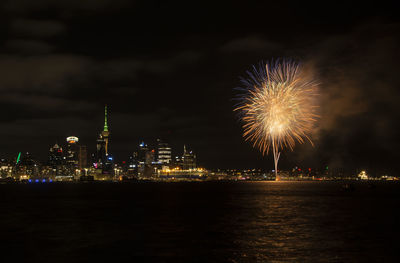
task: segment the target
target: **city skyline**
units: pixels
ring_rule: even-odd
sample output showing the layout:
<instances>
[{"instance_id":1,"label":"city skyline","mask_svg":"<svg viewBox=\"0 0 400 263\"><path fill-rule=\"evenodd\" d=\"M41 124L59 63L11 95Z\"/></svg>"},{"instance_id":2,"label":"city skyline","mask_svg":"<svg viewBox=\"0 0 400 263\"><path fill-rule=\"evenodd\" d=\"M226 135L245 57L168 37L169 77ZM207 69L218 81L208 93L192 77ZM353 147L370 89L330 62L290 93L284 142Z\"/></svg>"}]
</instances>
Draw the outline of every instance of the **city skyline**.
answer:
<instances>
[{"instance_id":1,"label":"city skyline","mask_svg":"<svg viewBox=\"0 0 400 263\"><path fill-rule=\"evenodd\" d=\"M119 163L123 162L127 160L140 150L141 147L146 146L146 147L150 146L150 150L158 149L161 143L165 149L169 151L169 155L162 155L161 159L166 159L165 163L169 163L174 157L178 158L178 155L183 156L186 152L186 144L182 145L182 150L176 151L176 155L171 154L172 149L167 141L162 138L158 137L148 141L143 140L139 140L137 144L132 147L132 151L130 155L124 158L120 158ZM110 151L109 140L111 132L109 131L108 122L108 115L107 104L104 107L104 124L103 129L98 134L97 141L88 154L88 156L93 155L95 156L100 149L99 147L103 147L104 149L103 155L108 156L108 155L113 156L112 152ZM51 160L51 155L52 149L61 149L61 153L63 147L66 148L70 145L81 145L87 147L87 144L81 141L80 137L73 134L71 134L65 138L61 141L55 141L54 145L51 145L50 150L50 156L48 152L44 160L38 160L44 162ZM21 156L21 153L28 153L32 156L32 152L26 151L21 151L14 157L10 158L16 160L17 164ZM104 141L104 145L99 145L99 140ZM91 141L90 144L94 144ZM180 152L183 154L178 154ZM188 151L192 152L191 150Z\"/></svg>"}]
</instances>

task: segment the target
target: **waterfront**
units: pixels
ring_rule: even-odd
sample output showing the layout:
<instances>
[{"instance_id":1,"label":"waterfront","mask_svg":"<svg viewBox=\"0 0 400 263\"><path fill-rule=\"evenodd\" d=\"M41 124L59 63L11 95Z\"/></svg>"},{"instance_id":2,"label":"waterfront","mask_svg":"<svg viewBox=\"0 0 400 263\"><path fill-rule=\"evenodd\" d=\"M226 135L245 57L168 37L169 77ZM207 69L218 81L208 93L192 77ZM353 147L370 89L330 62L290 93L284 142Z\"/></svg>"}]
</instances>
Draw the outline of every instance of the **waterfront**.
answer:
<instances>
[{"instance_id":1,"label":"waterfront","mask_svg":"<svg viewBox=\"0 0 400 263\"><path fill-rule=\"evenodd\" d=\"M136 182L137 183L25 184L0 185L1 209L0 219L2 252L0 258L2 262L22 260L26 262L133 262L137 261L156 262L384 262L397 262L396 251L399 247L397 240L400 232L399 217L396 211L400 204L400 184L396 182L374 182L374 187L365 182L354 182L354 191L343 191L341 182L188 182L174 183Z\"/></svg>"}]
</instances>

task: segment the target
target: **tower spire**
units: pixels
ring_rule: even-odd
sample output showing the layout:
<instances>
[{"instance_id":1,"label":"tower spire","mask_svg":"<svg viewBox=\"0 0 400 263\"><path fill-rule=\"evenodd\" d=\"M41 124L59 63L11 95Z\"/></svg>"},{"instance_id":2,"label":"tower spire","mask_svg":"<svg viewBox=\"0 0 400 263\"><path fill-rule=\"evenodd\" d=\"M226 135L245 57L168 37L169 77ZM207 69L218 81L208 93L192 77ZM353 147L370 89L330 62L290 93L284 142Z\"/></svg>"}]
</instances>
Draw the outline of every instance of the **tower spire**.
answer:
<instances>
[{"instance_id":1,"label":"tower spire","mask_svg":"<svg viewBox=\"0 0 400 263\"><path fill-rule=\"evenodd\" d=\"M104 127L104 131L108 131L107 115L107 105L105 105L105 120Z\"/></svg>"}]
</instances>

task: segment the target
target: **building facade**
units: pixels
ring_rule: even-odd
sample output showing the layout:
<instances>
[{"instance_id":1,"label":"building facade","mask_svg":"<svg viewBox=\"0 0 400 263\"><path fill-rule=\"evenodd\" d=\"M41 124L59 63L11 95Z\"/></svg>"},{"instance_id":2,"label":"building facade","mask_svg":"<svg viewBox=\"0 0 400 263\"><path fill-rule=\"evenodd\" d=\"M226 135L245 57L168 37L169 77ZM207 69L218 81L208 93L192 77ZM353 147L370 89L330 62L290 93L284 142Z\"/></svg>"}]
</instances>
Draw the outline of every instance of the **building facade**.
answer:
<instances>
[{"instance_id":1,"label":"building facade","mask_svg":"<svg viewBox=\"0 0 400 263\"><path fill-rule=\"evenodd\" d=\"M168 143L160 139L157 139L157 162L162 165L167 165L171 164L172 158L172 153L171 148Z\"/></svg>"}]
</instances>

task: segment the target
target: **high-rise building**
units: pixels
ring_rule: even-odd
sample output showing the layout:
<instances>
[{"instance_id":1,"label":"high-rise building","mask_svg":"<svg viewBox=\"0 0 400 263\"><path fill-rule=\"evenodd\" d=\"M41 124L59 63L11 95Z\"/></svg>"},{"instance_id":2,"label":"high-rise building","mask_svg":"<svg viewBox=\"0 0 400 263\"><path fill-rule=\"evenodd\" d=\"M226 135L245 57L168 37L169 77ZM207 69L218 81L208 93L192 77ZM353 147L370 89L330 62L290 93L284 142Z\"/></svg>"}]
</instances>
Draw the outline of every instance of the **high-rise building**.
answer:
<instances>
[{"instance_id":1,"label":"high-rise building","mask_svg":"<svg viewBox=\"0 0 400 263\"><path fill-rule=\"evenodd\" d=\"M139 145L138 156L138 160L139 164L144 164L146 160L146 154L148 150L148 148L147 144L144 143L146 142L141 142Z\"/></svg>"},{"instance_id":2,"label":"high-rise building","mask_svg":"<svg viewBox=\"0 0 400 263\"><path fill-rule=\"evenodd\" d=\"M182 156L175 156L174 163L173 161L174 166L181 168L179 169L183 169L183 167Z\"/></svg>"},{"instance_id":3,"label":"high-rise building","mask_svg":"<svg viewBox=\"0 0 400 263\"><path fill-rule=\"evenodd\" d=\"M85 168L87 168L87 155L88 157L87 151L87 147L84 145L80 145L78 155L78 168L81 170Z\"/></svg>"},{"instance_id":4,"label":"high-rise building","mask_svg":"<svg viewBox=\"0 0 400 263\"><path fill-rule=\"evenodd\" d=\"M171 155L171 148L168 143L161 140L162 139L157 139L157 158L157 162L162 165L166 165L170 164L172 160Z\"/></svg>"},{"instance_id":5,"label":"high-rise building","mask_svg":"<svg viewBox=\"0 0 400 263\"><path fill-rule=\"evenodd\" d=\"M196 156L191 150L190 152L186 150L186 146L184 144L184 150L182 158L182 165L184 170L195 169L196 167Z\"/></svg>"},{"instance_id":6,"label":"high-rise building","mask_svg":"<svg viewBox=\"0 0 400 263\"><path fill-rule=\"evenodd\" d=\"M79 148L78 141L79 141L78 137L72 136L66 138L67 143L66 152L65 150L66 164L69 166L74 169L77 168L78 164L78 156Z\"/></svg>"},{"instance_id":7,"label":"high-rise building","mask_svg":"<svg viewBox=\"0 0 400 263\"><path fill-rule=\"evenodd\" d=\"M150 150L146 152L145 160L145 164L148 166L150 166L154 163L155 157L155 150L153 149L154 150Z\"/></svg>"},{"instance_id":8,"label":"high-rise building","mask_svg":"<svg viewBox=\"0 0 400 263\"><path fill-rule=\"evenodd\" d=\"M63 149L57 143L52 147L50 148L49 153L49 161L48 159L49 166L54 167L55 169L55 167L63 164Z\"/></svg>"},{"instance_id":9,"label":"high-rise building","mask_svg":"<svg viewBox=\"0 0 400 263\"><path fill-rule=\"evenodd\" d=\"M138 168L137 172L139 177L142 178L148 178L153 176L154 167L155 159L155 151L154 149L150 150L148 147L148 145L143 142L139 144L138 155L137 159L138 161Z\"/></svg>"},{"instance_id":10,"label":"high-rise building","mask_svg":"<svg viewBox=\"0 0 400 263\"><path fill-rule=\"evenodd\" d=\"M78 153L79 155L79 147L78 143L79 141L78 137L72 136L70 136L66 138L67 143L66 148L64 152L66 175L77 177L80 174L78 168L79 158Z\"/></svg>"},{"instance_id":11,"label":"high-rise building","mask_svg":"<svg viewBox=\"0 0 400 263\"><path fill-rule=\"evenodd\" d=\"M127 166L127 174L128 176L132 176L136 177L138 174L138 156L137 152L134 152L132 156L129 157L129 160Z\"/></svg>"},{"instance_id":12,"label":"high-rise building","mask_svg":"<svg viewBox=\"0 0 400 263\"><path fill-rule=\"evenodd\" d=\"M141 177L144 175L146 159L147 151L148 153L148 148L147 144L144 143L146 142L141 142L139 145L139 147L137 157L138 172L138 176Z\"/></svg>"},{"instance_id":13,"label":"high-rise building","mask_svg":"<svg viewBox=\"0 0 400 263\"><path fill-rule=\"evenodd\" d=\"M63 174L64 172L64 166L65 162L64 155L62 147L60 147L57 143L52 147L50 148L49 153L48 165L49 167L49 174L52 176L58 176Z\"/></svg>"},{"instance_id":14,"label":"high-rise building","mask_svg":"<svg viewBox=\"0 0 400 263\"><path fill-rule=\"evenodd\" d=\"M155 170L155 150L153 149L151 150L147 150L145 158L144 173L145 174L143 174L145 178L149 178L153 177Z\"/></svg>"}]
</instances>

